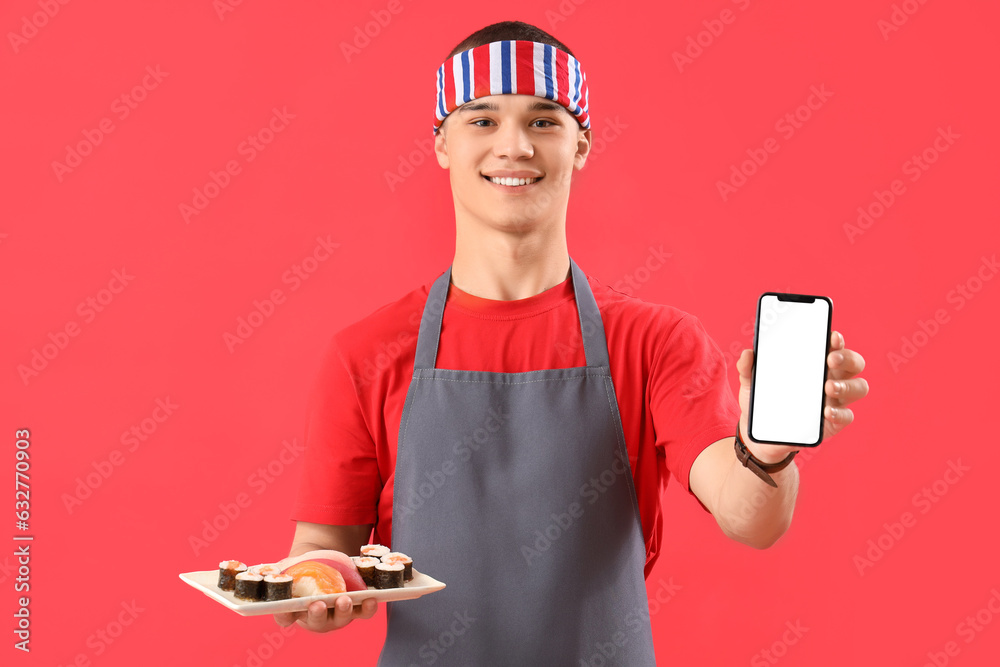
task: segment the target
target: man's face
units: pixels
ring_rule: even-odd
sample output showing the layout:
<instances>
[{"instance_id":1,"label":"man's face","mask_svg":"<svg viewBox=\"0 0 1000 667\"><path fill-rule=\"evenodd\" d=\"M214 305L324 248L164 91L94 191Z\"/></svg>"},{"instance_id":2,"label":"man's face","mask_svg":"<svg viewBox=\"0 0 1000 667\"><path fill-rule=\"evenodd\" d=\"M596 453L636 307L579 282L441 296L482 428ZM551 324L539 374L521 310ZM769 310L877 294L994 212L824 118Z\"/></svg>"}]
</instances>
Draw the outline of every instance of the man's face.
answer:
<instances>
[{"instance_id":1,"label":"man's face","mask_svg":"<svg viewBox=\"0 0 1000 667\"><path fill-rule=\"evenodd\" d=\"M583 167L591 145L591 131L582 129L574 117L562 105L537 96L518 94L504 94L478 98L460 107L447 116L436 137L435 148L439 164L449 170L457 218L507 231L528 231L542 226L564 223L573 171ZM513 176L534 179L527 184L510 186L491 182L486 176Z\"/></svg>"}]
</instances>

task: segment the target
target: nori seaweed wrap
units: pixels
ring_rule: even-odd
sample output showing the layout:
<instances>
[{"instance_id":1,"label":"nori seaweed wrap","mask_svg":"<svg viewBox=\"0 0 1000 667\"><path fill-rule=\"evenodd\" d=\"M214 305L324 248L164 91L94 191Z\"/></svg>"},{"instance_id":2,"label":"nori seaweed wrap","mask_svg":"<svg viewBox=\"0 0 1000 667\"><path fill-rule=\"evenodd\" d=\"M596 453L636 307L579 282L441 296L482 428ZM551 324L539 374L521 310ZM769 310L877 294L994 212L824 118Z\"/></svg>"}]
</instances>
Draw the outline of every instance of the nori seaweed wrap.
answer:
<instances>
[{"instance_id":1,"label":"nori seaweed wrap","mask_svg":"<svg viewBox=\"0 0 1000 667\"><path fill-rule=\"evenodd\" d=\"M290 575L276 574L270 574L264 577L264 600L269 601L287 599L292 598L292 585L293 579Z\"/></svg>"},{"instance_id":2,"label":"nori seaweed wrap","mask_svg":"<svg viewBox=\"0 0 1000 667\"><path fill-rule=\"evenodd\" d=\"M233 591L235 586L235 578L238 573L243 572L247 570L247 566L240 561L235 560L221 561L219 566L220 570L218 586L222 591Z\"/></svg>"},{"instance_id":3,"label":"nori seaweed wrap","mask_svg":"<svg viewBox=\"0 0 1000 667\"><path fill-rule=\"evenodd\" d=\"M404 569L404 565L398 562L392 563L379 562L375 567L375 589L382 589L399 588L403 586Z\"/></svg>"},{"instance_id":4,"label":"nori seaweed wrap","mask_svg":"<svg viewBox=\"0 0 1000 667\"><path fill-rule=\"evenodd\" d=\"M263 576L259 574L250 572L242 572L236 575L234 594L237 599L255 601L259 601L263 599Z\"/></svg>"}]
</instances>

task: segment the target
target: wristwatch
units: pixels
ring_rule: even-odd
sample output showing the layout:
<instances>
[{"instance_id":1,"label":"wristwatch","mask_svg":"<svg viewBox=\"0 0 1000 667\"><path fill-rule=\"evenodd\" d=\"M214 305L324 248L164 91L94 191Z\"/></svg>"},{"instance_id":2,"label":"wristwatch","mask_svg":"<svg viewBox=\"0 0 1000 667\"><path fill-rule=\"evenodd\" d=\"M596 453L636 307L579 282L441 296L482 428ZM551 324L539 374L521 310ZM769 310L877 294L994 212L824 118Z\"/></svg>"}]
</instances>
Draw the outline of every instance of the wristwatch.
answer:
<instances>
[{"instance_id":1,"label":"wristwatch","mask_svg":"<svg viewBox=\"0 0 1000 667\"><path fill-rule=\"evenodd\" d=\"M737 425L734 447L735 445L736 456L742 465L750 470L757 476L766 483L771 486L777 488L777 484L773 480L768 473L776 472L785 468L792 460L799 451L791 452L786 458L781 461L770 464L765 463L754 457L740 437L739 421Z\"/></svg>"}]
</instances>

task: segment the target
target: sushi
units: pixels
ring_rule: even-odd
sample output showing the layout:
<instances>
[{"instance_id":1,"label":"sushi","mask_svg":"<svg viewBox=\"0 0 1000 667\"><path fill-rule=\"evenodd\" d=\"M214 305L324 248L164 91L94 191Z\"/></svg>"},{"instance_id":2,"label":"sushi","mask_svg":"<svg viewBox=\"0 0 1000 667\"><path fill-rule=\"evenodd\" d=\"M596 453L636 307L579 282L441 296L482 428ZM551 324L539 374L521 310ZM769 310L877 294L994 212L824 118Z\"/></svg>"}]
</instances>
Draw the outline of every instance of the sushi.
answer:
<instances>
[{"instance_id":1,"label":"sushi","mask_svg":"<svg viewBox=\"0 0 1000 667\"><path fill-rule=\"evenodd\" d=\"M263 581L264 577L260 574L248 571L244 571L236 575L234 594L237 599L253 601L258 601L263 599Z\"/></svg>"},{"instance_id":2,"label":"sushi","mask_svg":"<svg viewBox=\"0 0 1000 667\"><path fill-rule=\"evenodd\" d=\"M337 569L327 564L314 561L302 561L285 569L283 573L293 578L292 591L292 597L301 597L345 593L346 589L344 578Z\"/></svg>"},{"instance_id":3,"label":"sushi","mask_svg":"<svg viewBox=\"0 0 1000 667\"><path fill-rule=\"evenodd\" d=\"M252 573L259 574L263 577L269 574L278 574L282 571L277 565L271 564L258 564L248 568L248 571Z\"/></svg>"},{"instance_id":4,"label":"sushi","mask_svg":"<svg viewBox=\"0 0 1000 667\"><path fill-rule=\"evenodd\" d=\"M268 601L288 599L292 597L292 591L293 577L286 574L269 574L264 577L264 599Z\"/></svg>"},{"instance_id":5,"label":"sushi","mask_svg":"<svg viewBox=\"0 0 1000 667\"><path fill-rule=\"evenodd\" d=\"M404 565L400 562L387 563L383 562L379 562L375 567L375 589L386 589L403 587L404 579Z\"/></svg>"},{"instance_id":6,"label":"sushi","mask_svg":"<svg viewBox=\"0 0 1000 667\"><path fill-rule=\"evenodd\" d=\"M339 594L373 589L378 590L400 588L413 579L413 559L402 552L391 552L388 547L378 544L369 544L361 548L361 555L352 557L335 550L314 550L273 563L262 563L249 567L240 560L221 561L219 565L219 589L233 592L236 599L248 601L271 601L302 597Z\"/></svg>"},{"instance_id":7,"label":"sushi","mask_svg":"<svg viewBox=\"0 0 1000 667\"><path fill-rule=\"evenodd\" d=\"M390 549L382 545L376 544L369 544L361 547L360 554L362 556L380 558L386 554L390 553Z\"/></svg>"},{"instance_id":8,"label":"sushi","mask_svg":"<svg viewBox=\"0 0 1000 667\"><path fill-rule=\"evenodd\" d=\"M233 591L235 586L235 579L238 573L243 572L247 570L247 566L239 560L228 560L220 562L219 567L219 580L218 585L221 590L226 591Z\"/></svg>"},{"instance_id":9,"label":"sushi","mask_svg":"<svg viewBox=\"0 0 1000 667\"><path fill-rule=\"evenodd\" d=\"M355 564L366 586L374 586L375 570L375 566L380 562L378 558L362 556L354 557Z\"/></svg>"},{"instance_id":10,"label":"sushi","mask_svg":"<svg viewBox=\"0 0 1000 667\"><path fill-rule=\"evenodd\" d=\"M404 581L409 581L413 579L412 568L412 558L405 554L398 552L390 552L380 558L383 563L392 563L396 562L404 564Z\"/></svg>"},{"instance_id":11,"label":"sushi","mask_svg":"<svg viewBox=\"0 0 1000 667\"><path fill-rule=\"evenodd\" d=\"M286 558L276 564L283 571L301 562L307 561L324 564L337 570L343 576L345 587L347 592L367 590L367 586L359 572L354 561L344 553L336 550L313 550L297 556Z\"/></svg>"}]
</instances>

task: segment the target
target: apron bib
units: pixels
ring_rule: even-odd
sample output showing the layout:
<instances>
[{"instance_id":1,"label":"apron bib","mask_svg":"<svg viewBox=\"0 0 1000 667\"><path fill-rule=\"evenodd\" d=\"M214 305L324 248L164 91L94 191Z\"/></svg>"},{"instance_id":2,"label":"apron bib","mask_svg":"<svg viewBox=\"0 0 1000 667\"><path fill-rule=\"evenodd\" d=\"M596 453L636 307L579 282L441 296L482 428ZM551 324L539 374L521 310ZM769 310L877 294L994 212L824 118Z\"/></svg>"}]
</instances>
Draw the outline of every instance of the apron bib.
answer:
<instances>
[{"instance_id":1,"label":"apron bib","mask_svg":"<svg viewBox=\"0 0 1000 667\"><path fill-rule=\"evenodd\" d=\"M584 273L570 257L571 272L587 366L509 373L435 369L442 319L451 277L451 266L432 285L422 315L412 377L400 423L393 491L392 549L412 556L415 567L446 583L446 589L418 599L387 604L387 636L378 664L387 667L427 665L474 667L508 665L526 666L655 665L644 576L645 548L635 492L610 371L603 321Z\"/></svg>"}]
</instances>

